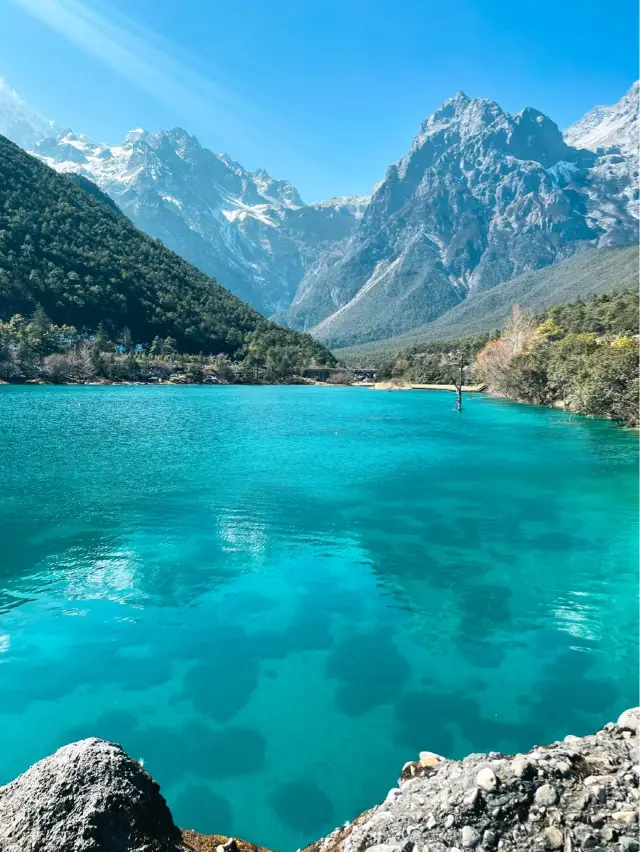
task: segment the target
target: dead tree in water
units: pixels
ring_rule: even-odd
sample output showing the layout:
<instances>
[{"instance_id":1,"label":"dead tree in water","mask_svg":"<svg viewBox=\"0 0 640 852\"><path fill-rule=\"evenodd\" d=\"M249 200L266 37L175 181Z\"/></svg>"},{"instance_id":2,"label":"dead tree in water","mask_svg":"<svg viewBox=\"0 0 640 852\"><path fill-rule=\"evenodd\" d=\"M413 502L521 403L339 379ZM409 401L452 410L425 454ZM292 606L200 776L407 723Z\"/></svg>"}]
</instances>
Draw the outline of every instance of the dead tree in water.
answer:
<instances>
[{"instance_id":1,"label":"dead tree in water","mask_svg":"<svg viewBox=\"0 0 640 852\"><path fill-rule=\"evenodd\" d=\"M464 378L464 373L465 361L463 349L460 349L459 356L458 373L456 377L454 377L454 383L456 390L457 401L456 402L456 408L458 412L462 412L462 393Z\"/></svg>"}]
</instances>

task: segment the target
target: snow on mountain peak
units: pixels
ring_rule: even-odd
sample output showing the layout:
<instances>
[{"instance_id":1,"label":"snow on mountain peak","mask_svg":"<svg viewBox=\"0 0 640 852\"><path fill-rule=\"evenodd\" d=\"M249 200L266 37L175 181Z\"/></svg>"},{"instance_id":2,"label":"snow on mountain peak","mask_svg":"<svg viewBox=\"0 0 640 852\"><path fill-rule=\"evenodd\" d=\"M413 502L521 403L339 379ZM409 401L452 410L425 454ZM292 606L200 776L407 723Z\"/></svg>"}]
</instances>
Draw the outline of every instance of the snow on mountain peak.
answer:
<instances>
[{"instance_id":1,"label":"snow on mountain peak","mask_svg":"<svg viewBox=\"0 0 640 852\"><path fill-rule=\"evenodd\" d=\"M565 141L571 146L595 151L599 149L619 148L623 153L638 158L639 128L638 120L640 89L640 81L636 81L616 104L596 106L564 132Z\"/></svg>"},{"instance_id":2,"label":"snow on mountain peak","mask_svg":"<svg viewBox=\"0 0 640 852\"><path fill-rule=\"evenodd\" d=\"M24 148L32 148L38 140L46 136L57 135L60 131L52 121L48 120L28 107L4 79L0 77L0 133Z\"/></svg>"}]
</instances>

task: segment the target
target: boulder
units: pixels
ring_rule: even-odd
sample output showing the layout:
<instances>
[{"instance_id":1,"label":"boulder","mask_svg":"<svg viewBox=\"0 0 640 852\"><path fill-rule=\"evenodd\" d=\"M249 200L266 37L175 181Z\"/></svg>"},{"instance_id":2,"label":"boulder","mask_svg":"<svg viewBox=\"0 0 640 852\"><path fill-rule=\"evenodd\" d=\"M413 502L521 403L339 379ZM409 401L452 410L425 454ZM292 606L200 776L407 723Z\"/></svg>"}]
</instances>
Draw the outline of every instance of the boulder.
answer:
<instances>
[{"instance_id":1,"label":"boulder","mask_svg":"<svg viewBox=\"0 0 640 852\"><path fill-rule=\"evenodd\" d=\"M183 849L180 831L176 826L158 785L138 762L127 756L119 745L95 738L90 738L62 747L52 755L38 762L9 784L0 788L0 851L5 852L135 852L177 852Z\"/></svg>"}]
</instances>

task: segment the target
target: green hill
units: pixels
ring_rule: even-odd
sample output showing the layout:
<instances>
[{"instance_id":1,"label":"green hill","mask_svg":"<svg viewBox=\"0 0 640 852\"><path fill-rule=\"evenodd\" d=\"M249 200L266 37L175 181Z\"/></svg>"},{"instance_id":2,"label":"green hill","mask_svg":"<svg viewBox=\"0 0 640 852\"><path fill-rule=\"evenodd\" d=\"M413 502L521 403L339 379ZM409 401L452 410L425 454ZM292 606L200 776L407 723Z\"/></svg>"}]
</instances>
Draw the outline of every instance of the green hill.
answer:
<instances>
[{"instance_id":1,"label":"green hill","mask_svg":"<svg viewBox=\"0 0 640 852\"><path fill-rule=\"evenodd\" d=\"M334 350L337 357L349 363L357 363L362 366L382 355L400 351L414 345L432 341L449 340L481 334L502 327L514 303L537 313L554 304L586 298L592 295L627 288L638 288L638 245L621 249L599 250L586 250L559 263L515 278L484 292L473 294L434 321L403 335L369 344Z\"/></svg>"},{"instance_id":2,"label":"green hill","mask_svg":"<svg viewBox=\"0 0 640 852\"><path fill-rule=\"evenodd\" d=\"M0 135L0 320L8 320L16 314L31 316L38 305L54 324L74 326L82 334L93 334L100 326L112 340L118 339L125 327L134 345L150 344L156 338L171 338L178 351L186 353L225 354L240 361L250 348L265 358L286 351L289 362L298 364L310 360L334 362L330 351L307 335L278 327L160 243L141 232L90 182L57 173Z\"/></svg>"}]
</instances>

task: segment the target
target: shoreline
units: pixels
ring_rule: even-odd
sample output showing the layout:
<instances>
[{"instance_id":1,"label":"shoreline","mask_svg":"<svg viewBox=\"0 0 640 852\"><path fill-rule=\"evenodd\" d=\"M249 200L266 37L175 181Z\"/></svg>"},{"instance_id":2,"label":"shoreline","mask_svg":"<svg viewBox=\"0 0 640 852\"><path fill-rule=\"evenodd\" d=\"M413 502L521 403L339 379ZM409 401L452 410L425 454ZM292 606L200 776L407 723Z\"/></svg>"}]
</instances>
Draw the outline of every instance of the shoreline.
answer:
<instances>
[{"instance_id":1,"label":"shoreline","mask_svg":"<svg viewBox=\"0 0 640 852\"><path fill-rule=\"evenodd\" d=\"M384 800L304 848L303 852L455 852L465 849L510 852L541 850L617 849L621 852L637 852L638 792L637 746L640 723L640 708L630 708L595 734L578 737L570 734L548 745L535 746L528 752L508 756L496 751L454 760L426 750L403 766L396 786L392 787ZM32 766L0 790L0 847L8 852L20 852L31 847L36 837L39 852L59 852L63 850L117 852L142 848L160 852L268 852L262 846L238 838L178 828L156 781L118 745L95 737L68 744Z\"/></svg>"}]
</instances>

